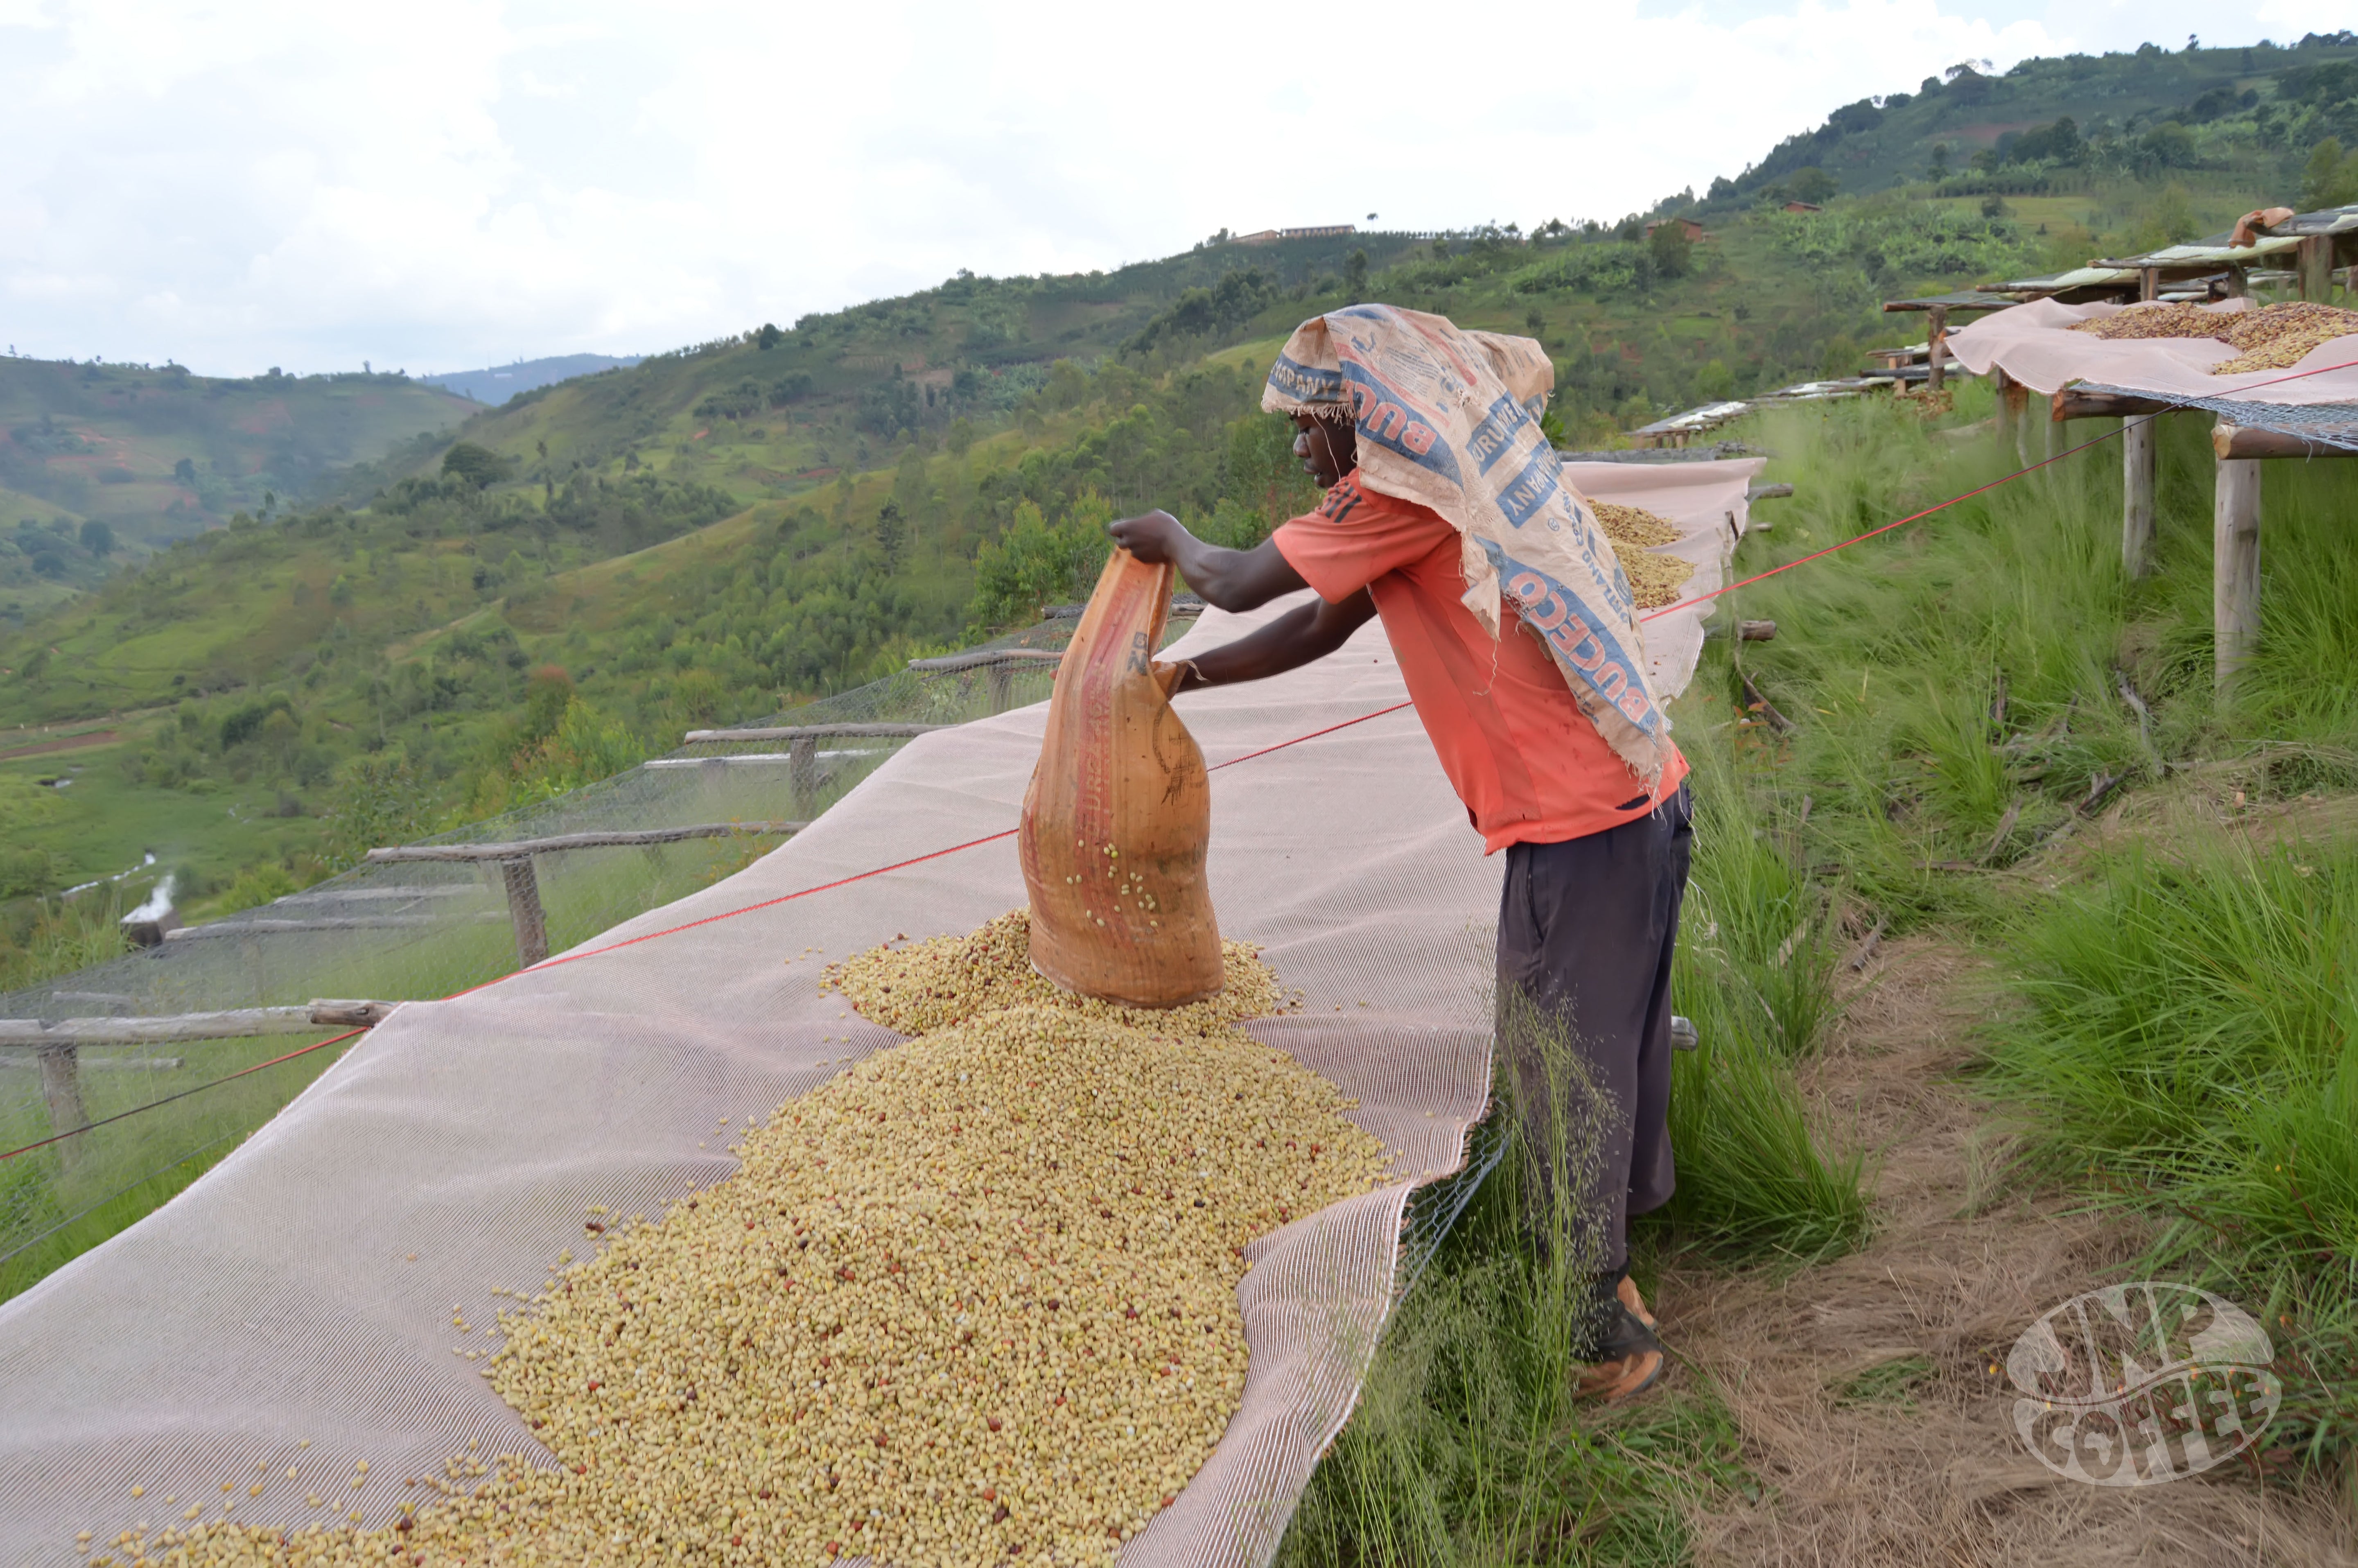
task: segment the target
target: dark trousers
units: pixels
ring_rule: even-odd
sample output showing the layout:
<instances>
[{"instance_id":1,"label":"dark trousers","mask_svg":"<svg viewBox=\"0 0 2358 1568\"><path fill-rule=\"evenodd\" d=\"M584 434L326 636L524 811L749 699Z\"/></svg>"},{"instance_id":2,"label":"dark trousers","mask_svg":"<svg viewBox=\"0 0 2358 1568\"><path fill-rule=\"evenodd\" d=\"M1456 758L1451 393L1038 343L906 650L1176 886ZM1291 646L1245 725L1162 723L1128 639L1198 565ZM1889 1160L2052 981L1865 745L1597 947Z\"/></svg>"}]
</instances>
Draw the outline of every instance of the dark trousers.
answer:
<instances>
[{"instance_id":1,"label":"dark trousers","mask_svg":"<svg viewBox=\"0 0 2358 1568\"><path fill-rule=\"evenodd\" d=\"M1531 1210L1537 1239L1546 1244L1556 1193L1571 1197L1575 1246L1608 1274L1627 1266L1627 1217L1667 1203L1675 1184L1667 1116L1671 1083L1670 985L1679 915L1691 860L1693 801L1684 785L1647 816L1581 838L1509 848L1498 935L1499 1041L1531 1161Z\"/></svg>"}]
</instances>

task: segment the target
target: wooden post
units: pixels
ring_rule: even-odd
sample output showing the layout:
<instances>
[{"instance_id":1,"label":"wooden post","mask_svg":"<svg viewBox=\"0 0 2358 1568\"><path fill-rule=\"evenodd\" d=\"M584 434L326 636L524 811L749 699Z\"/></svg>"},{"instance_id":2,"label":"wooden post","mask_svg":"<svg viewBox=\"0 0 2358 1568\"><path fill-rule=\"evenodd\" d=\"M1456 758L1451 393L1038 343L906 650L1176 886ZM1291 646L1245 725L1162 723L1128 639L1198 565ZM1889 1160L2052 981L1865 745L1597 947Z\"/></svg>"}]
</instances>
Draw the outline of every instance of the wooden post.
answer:
<instances>
[{"instance_id":1,"label":"wooden post","mask_svg":"<svg viewBox=\"0 0 2358 1568\"><path fill-rule=\"evenodd\" d=\"M532 860L526 857L499 861L521 962L526 968L545 960L550 955L545 918L538 892Z\"/></svg>"},{"instance_id":2,"label":"wooden post","mask_svg":"<svg viewBox=\"0 0 2358 1568\"><path fill-rule=\"evenodd\" d=\"M2013 435L2017 411L2013 396L2014 384L2000 366L1992 367L1992 384L1995 395L1995 427L2002 443Z\"/></svg>"},{"instance_id":3,"label":"wooden post","mask_svg":"<svg viewBox=\"0 0 2358 1568\"><path fill-rule=\"evenodd\" d=\"M997 662L989 665L986 672L990 710L994 715L1007 710L1011 705L1011 665L1004 662Z\"/></svg>"},{"instance_id":4,"label":"wooden post","mask_svg":"<svg viewBox=\"0 0 2358 1568\"><path fill-rule=\"evenodd\" d=\"M2019 466L2028 467L2029 463L2028 446L2028 411L2029 388L2022 384L2010 382L2006 390L2006 401L2008 413L2008 421L2014 431L2016 453Z\"/></svg>"},{"instance_id":5,"label":"wooden post","mask_svg":"<svg viewBox=\"0 0 2358 1568\"><path fill-rule=\"evenodd\" d=\"M2214 499L2214 687L2223 696L2251 654L2259 626L2260 565L2259 538L2262 459L2223 459L2217 460Z\"/></svg>"},{"instance_id":6,"label":"wooden post","mask_svg":"<svg viewBox=\"0 0 2358 1568\"><path fill-rule=\"evenodd\" d=\"M812 809L817 789L817 739L807 735L799 735L793 738L790 748L790 768L792 805L795 816L806 816Z\"/></svg>"},{"instance_id":7,"label":"wooden post","mask_svg":"<svg viewBox=\"0 0 2358 1568\"><path fill-rule=\"evenodd\" d=\"M2249 282L2246 269L2240 266L2227 268L2226 298L2249 297Z\"/></svg>"},{"instance_id":8,"label":"wooden post","mask_svg":"<svg viewBox=\"0 0 2358 1568\"><path fill-rule=\"evenodd\" d=\"M38 1055L42 1090L53 1135L62 1136L90 1124L81 1094L76 1046L69 1044L39 1051ZM61 1164L71 1164L80 1152L75 1140L68 1138L56 1144Z\"/></svg>"},{"instance_id":9,"label":"wooden post","mask_svg":"<svg viewBox=\"0 0 2358 1568\"><path fill-rule=\"evenodd\" d=\"M2158 269L2155 267L2141 268L2139 275L2140 302L2150 302L2158 299L2159 283Z\"/></svg>"},{"instance_id":10,"label":"wooden post","mask_svg":"<svg viewBox=\"0 0 2358 1568\"><path fill-rule=\"evenodd\" d=\"M2144 578L2151 568L2157 458L2156 416L2125 420L2123 431L2124 501L2122 554L2125 573L2133 579Z\"/></svg>"},{"instance_id":11,"label":"wooden post","mask_svg":"<svg viewBox=\"0 0 2358 1568\"><path fill-rule=\"evenodd\" d=\"M1930 308L1928 314L1928 354L1929 369L1926 388L1928 395L1937 395L1944 389L1945 345L1947 309L1946 306L1935 305Z\"/></svg>"},{"instance_id":12,"label":"wooden post","mask_svg":"<svg viewBox=\"0 0 2358 1568\"><path fill-rule=\"evenodd\" d=\"M2299 458L2304 459L2358 457L2358 450L2342 443L2358 436L2349 425L2331 427L2342 441L2307 437L2283 430L2221 424L2214 427L2212 440L2215 455L2222 460Z\"/></svg>"},{"instance_id":13,"label":"wooden post","mask_svg":"<svg viewBox=\"0 0 2358 1568\"><path fill-rule=\"evenodd\" d=\"M2305 301L2323 303L2330 300L2333 255L2333 240L2330 234L2312 234L2300 237L2297 251L2297 274L2300 297Z\"/></svg>"}]
</instances>

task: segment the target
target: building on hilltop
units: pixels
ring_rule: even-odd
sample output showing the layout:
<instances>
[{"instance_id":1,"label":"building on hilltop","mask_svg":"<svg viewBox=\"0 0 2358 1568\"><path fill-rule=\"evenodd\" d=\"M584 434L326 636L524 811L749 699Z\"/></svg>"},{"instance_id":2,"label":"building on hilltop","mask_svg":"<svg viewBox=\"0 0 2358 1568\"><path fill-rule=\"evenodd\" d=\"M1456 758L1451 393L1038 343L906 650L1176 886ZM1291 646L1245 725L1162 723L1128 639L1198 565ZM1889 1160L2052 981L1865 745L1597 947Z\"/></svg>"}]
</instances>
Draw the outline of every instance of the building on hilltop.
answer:
<instances>
[{"instance_id":1,"label":"building on hilltop","mask_svg":"<svg viewBox=\"0 0 2358 1568\"><path fill-rule=\"evenodd\" d=\"M1692 243L1701 243L1709 239L1710 235L1700 222L1682 217L1651 222L1644 226L1644 234L1650 239L1664 222L1676 222L1682 230L1686 239Z\"/></svg>"},{"instance_id":2,"label":"building on hilltop","mask_svg":"<svg viewBox=\"0 0 2358 1568\"><path fill-rule=\"evenodd\" d=\"M1342 224L1277 229L1267 229L1250 233L1234 236L1233 243L1240 244L1265 244L1285 240L1349 236L1357 232L1356 224Z\"/></svg>"},{"instance_id":3,"label":"building on hilltop","mask_svg":"<svg viewBox=\"0 0 2358 1568\"><path fill-rule=\"evenodd\" d=\"M1782 204L1782 211L1790 213L1816 213L1823 211L1823 205L1794 200L1789 200Z\"/></svg>"}]
</instances>

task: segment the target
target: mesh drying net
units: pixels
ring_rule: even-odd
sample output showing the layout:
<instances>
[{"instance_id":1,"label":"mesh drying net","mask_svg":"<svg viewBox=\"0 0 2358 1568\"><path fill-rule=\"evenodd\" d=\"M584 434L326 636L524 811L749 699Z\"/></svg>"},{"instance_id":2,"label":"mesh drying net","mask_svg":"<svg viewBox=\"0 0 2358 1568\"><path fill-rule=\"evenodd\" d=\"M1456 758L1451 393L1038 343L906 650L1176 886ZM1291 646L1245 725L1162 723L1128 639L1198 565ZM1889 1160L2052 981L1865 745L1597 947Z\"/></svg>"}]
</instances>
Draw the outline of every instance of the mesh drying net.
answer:
<instances>
[{"instance_id":1,"label":"mesh drying net","mask_svg":"<svg viewBox=\"0 0 2358 1568\"><path fill-rule=\"evenodd\" d=\"M8 1562L69 1563L77 1530L112 1534L265 1466L268 1486L236 1513L248 1523L305 1522L308 1493L344 1484L362 1458L382 1477L427 1474L460 1449L540 1454L527 1428L451 1345L450 1308L488 1324L498 1290L534 1293L583 1235L589 1206L643 1213L732 1170L718 1119L759 1116L900 1037L849 1016L817 986L825 961L895 936L968 931L1023 900L1011 832L1039 743L1041 709L1005 711L840 762L836 800L807 829L721 881L622 921L583 951L447 1001L408 1001L172 1203L0 1306L0 1534ZM1257 942L1305 1007L1252 1028L1357 1098L1354 1119L1394 1151L1394 1183L1261 1238L1239 1295L1251 1358L1244 1401L1204 1470L1123 1553L1125 1563L1256 1563L1271 1556L1316 1456L1342 1424L1396 1292L1465 1199L1467 1134L1487 1105L1492 1031L1487 1005L1498 883L1412 712L1401 709L1215 771L1211 881L1225 934ZM381 896L435 923L205 938L131 961L111 988L155 1011L174 972L234 975L176 993L175 1007L377 991L402 944L448 942L457 980L514 964L497 896L471 868L401 866L395 885L460 891ZM1178 699L1214 765L1400 704L1404 693L1380 629L1371 623L1341 654L1279 680ZM603 820L778 820L790 763L701 762L763 748L736 741L700 748L696 765L639 770L601 795L465 835L475 841ZM640 858L631 849L581 852L542 873L558 945L603 922L596 857ZM724 839L686 847L687 881L772 840ZM345 1492L373 1525L391 1518L400 1487ZM263 956L248 966L188 957L244 942ZM926 701L968 671L918 682ZM1195 633L1225 641L1245 617ZM325 891L374 891L373 875ZM321 984L340 961L352 983Z\"/></svg>"}]
</instances>

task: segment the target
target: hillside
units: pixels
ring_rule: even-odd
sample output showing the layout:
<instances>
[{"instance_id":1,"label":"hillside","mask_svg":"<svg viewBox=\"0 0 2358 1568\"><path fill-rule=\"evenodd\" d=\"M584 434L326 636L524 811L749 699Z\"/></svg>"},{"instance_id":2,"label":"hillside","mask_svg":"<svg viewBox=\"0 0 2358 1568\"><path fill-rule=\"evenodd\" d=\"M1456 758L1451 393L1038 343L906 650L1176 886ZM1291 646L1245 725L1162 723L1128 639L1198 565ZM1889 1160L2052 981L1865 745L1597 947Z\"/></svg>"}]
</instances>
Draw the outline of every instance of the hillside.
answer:
<instances>
[{"instance_id":1,"label":"hillside","mask_svg":"<svg viewBox=\"0 0 2358 1568\"><path fill-rule=\"evenodd\" d=\"M116 549L135 559L154 546L222 525L237 513L285 509L338 470L418 438L455 428L476 406L391 373L221 379L195 375L182 368L0 358L0 526L14 527L28 516L46 528L62 520L79 546L82 523L103 523ZM0 612L16 620L59 598L52 585L86 585L91 573L51 568L36 572L0 551ZM68 551L65 566L92 564Z\"/></svg>"},{"instance_id":2,"label":"hillside","mask_svg":"<svg viewBox=\"0 0 2358 1568\"><path fill-rule=\"evenodd\" d=\"M1256 413L1267 361L1295 321L1357 298L1379 298L1543 340L1559 364L1554 415L1571 443L1595 447L1678 406L1856 367L1863 348L1902 341L1914 324L1879 313L1884 297L2074 264L2095 253L2212 230L2258 201L2291 199L2309 148L2284 128L2321 132L2344 108L2315 83L2358 49L2340 43L2270 54L2282 67L2201 132L2191 165L2147 168L2101 124L2150 76L2155 103L2217 74L2216 54L2106 57L2076 98L2035 100L2082 110L2092 130L2073 156L1966 173L2010 181L2008 193L1954 189L1966 175L1829 200L1823 212L1786 213L1761 164L1749 198L1717 197L1705 243L1643 239L1636 223L1239 243L1219 238L1165 260L1076 277L955 278L932 290L730 337L525 393L449 430L319 474L313 497L182 540L107 577L104 559L64 560L81 514L29 512L47 548L91 589L1 640L0 787L0 896L34 892L159 855L198 901L243 901L318 875L376 836L463 819L624 766L695 724L756 719L1085 593L1109 515L1163 504L1208 535L1244 544L1308 500L1282 424ZM395 378L286 378L288 408L380 394L387 438L457 401ZM1901 164L1955 127L1911 99L1872 130L1841 129L1833 152L1863 136ZM2059 74L2039 63L2004 78L2018 108ZM100 386L172 373L49 366ZM223 408L254 406L258 382L202 395ZM153 386L122 405L169 406Z\"/></svg>"},{"instance_id":3,"label":"hillside","mask_svg":"<svg viewBox=\"0 0 2358 1568\"><path fill-rule=\"evenodd\" d=\"M1715 179L1697 210L1708 215L1741 207L1766 195L1820 200L1832 189L1857 196L1929 181L1950 194L2038 189L2088 189L2092 178L2149 178L2193 171L2264 171L2288 148L2303 153L2325 137L2358 138L2358 38L2345 34L2310 36L2299 46L2169 50L2149 43L2132 54L2031 59L1997 76L1961 64L1915 88L1844 104L1815 129L1788 138L1740 175ZM2038 134L2068 118L2072 134L2060 141ZM1692 195L1664 203L1665 210L1688 206ZM1825 183L1802 173L1821 170Z\"/></svg>"},{"instance_id":4,"label":"hillside","mask_svg":"<svg viewBox=\"0 0 2358 1568\"><path fill-rule=\"evenodd\" d=\"M636 365L642 356L613 356L592 353L572 354L516 361L509 365L418 376L423 384L454 393L482 405L496 406L514 395L578 376Z\"/></svg>"}]
</instances>

